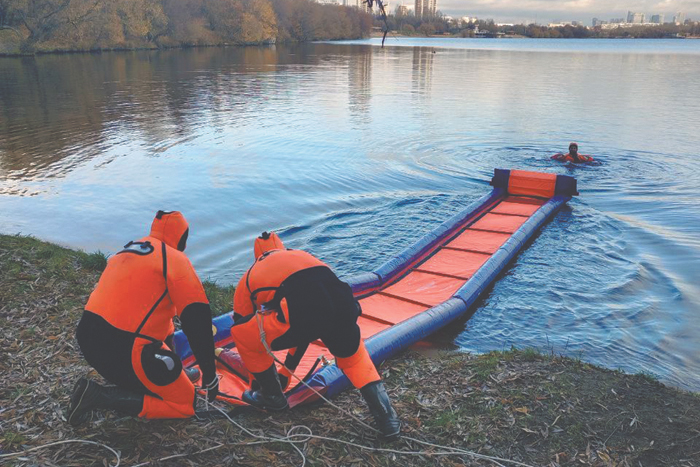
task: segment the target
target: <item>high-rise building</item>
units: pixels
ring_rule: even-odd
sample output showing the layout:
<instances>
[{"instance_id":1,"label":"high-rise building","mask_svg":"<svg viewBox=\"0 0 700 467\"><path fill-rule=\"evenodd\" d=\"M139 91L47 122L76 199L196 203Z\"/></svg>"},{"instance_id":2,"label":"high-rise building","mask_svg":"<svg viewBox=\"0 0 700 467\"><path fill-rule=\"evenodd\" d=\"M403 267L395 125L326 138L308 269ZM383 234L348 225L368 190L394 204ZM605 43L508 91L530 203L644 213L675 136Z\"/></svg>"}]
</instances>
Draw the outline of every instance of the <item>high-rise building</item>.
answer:
<instances>
[{"instance_id":1,"label":"high-rise building","mask_svg":"<svg viewBox=\"0 0 700 467\"><path fill-rule=\"evenodd\" d=\"M422 17L423 10L423 6L426 1L427 0L415 0L414 9L414 13L416 17Z\"/></svg>"},{"instance_id":2,"label":"high-rise building","mask_svg":"<svg viewBox=\"0 0 700 467\"><path fill-rule=\"evenodd\" d=\"M437 13L437 6L438 0L430 0L428 1L429 5L429 15L431 16L435 16Z\"/></svg>"},{"instance_id":3,"label":"high-rise building","mask_svg":"<svg viewBox=\"0 0 700 467\"><path fill-rule=\"evenodd\" d=\"M662 14L655 14L657 15L652 15L651 20L652 23L659 24L663 24L664 22L664 15Z\"/></svg>"},{"instance_id":4,"label":"high-rise building","mask_svg":"<svg viewBox=\"0 0 700 467\"><path fill-rule=\"evenodd\" d=\"M674 16L673 21L676 25L681 25L683 24L685 20L685 16L684 13L680 12L679 12Z\"/></svg>"},{"instance_id":5,"label":"high-rise building","mask_svg":"<svg viewBox=\"0 0 700 467\"><path fill-rule=\"evenodd\" d=\"M431 17L436 15L437 9L437 0L415 0L415 7L414 14L418 17Z\"/></svg>"},{"instance_id":6,"label":"high-rise building","mask_svg":"<svg viewBox=\"0 0 700 467\"><path fill-rule=\"evenodd\" d=\"M630 11L628 11L627 18L627 23L631 23L638 24L644 23L645 17L644 13L637 13Z\"/></svg>"}]
</instances>

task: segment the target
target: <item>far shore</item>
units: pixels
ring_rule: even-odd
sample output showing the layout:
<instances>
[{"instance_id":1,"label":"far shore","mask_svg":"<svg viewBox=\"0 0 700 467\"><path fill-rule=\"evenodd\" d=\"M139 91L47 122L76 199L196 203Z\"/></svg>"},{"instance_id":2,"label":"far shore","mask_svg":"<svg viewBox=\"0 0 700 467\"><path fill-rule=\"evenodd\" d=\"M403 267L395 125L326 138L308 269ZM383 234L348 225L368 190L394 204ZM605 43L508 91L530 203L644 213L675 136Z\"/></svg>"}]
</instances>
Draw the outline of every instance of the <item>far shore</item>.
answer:
<instances>
[{"instance_id":1,"label":"far shore","mask_svg":"<svg viewBox=\"0 0 700 467\"><path fill-rule=\"evenodd\" d=\"M277 45L294 45L303 44L303 42L285 42L277 44L268 43L264 44L213 44L191 45L160 47L155 46L149 47L124 47L89 49L61 49L41 50L26 53L18 52L9 53L0 51L0 57L21 57L47 55L99 54L103 53L168 50L181 50L199 48L220 48L243 47L269 47ZM484 39L491 38L504 39L561 40L567 40L567 38L533 38L521 35L510 35L495 37L464 37L457 35L408 35L393 31L387 34L387 41L392 38L417 39ZM670 39L670 38L592 38L579 38L575 40L600 39L618 40L625 39L638 39L649 40ZM383 32L372 32L368 38L383 38ZM364 37L354 39L342 39L323 42L342 42L366 39ZM685 36L673 39L700 39L700 36Z\"/></svg>"},{"instance_id":2,"label":"far shore","mask_svg":"<svg viewBox=\"0 0 700 467\"><path fill-rule=\"evenodd\" d=\"M426 36L422 35L407 35L394 31L390 31L387 35L387 40L391 37L406 38L439 38L462 39L485 39L489 38L508 39L521 39L544 40L566 40L570 39L581 40L597 39L619 40L623 38L597 38L593 37L583 38L537 38L514 34L496 37L463 37L459 35L449 34L438 34ZM672 38L638 38L634 37L624 38L625 39L639 39L648 40L671 39L700 39L700 36L682 36L684 37ZM383 38L383 32L373 31L371 34L371 38Z\"/></svg>"}]
</instances>

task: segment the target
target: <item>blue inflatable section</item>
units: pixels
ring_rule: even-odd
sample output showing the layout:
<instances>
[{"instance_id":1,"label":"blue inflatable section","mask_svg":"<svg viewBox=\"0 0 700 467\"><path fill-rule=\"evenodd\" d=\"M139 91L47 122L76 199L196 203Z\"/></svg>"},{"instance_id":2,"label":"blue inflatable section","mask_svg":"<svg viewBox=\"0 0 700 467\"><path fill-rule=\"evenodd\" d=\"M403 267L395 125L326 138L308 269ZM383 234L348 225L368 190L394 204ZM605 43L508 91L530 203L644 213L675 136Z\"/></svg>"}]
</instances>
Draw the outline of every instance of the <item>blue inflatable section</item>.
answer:
<instances>
[{"instance_id":1,"label":"blue inflatable section","mask_svg":"<svg viewBox=\"0 0 700 467\"><path fill-rule=\"evenodd\" d=\"M223 315L216 317L212 320L212 324L216 327L217 331L214 337L214 342L217 343L230 338L230 329L233 325L233 312L230 312ZM183 361L192 356L192 351L186 337L182 331L177 331L174 336L175 351Z\"/></svg>"},{"instance_id":2,"label":"blue inflatable section","mask_svg":"<svg viewBox=\"0 0 700 467\"><path fill-rule=\"evenodd\" d=\"M438 330L466 313L480 295L484 292L524 246L549 219L571 199L571 196L557 196L552 198L535 212L489 259L452 298L409 319L393 326L367 339L365 344L375 364L379 364L410 346L424 339ZM333 397L351 386L350 382L336 365L329 365L317 372L308 382L313 387L327 387L326 396ZM475 207L474 217L478 216L483 208L490 204L486 199L491 199L491 194ZM405 251L410 252L424 243L420 242ZM303 391L308 389L301 387L297 391ZM461 220L470 219L469 214ZM499 192L495 199L503 193ZM411 260L405 260L410 264Z\"/></svg>"},{"instance_id":3,"label":"blue inflatable section","mask_svg":"<svg viewBox=\"0 0 700 467\"><path fill-rule=\"evenodd\" d=\"M473 304L549 219L570 200L572 195L578 194L575 178L559 175L556 182L556 195L539 208L480 268L450 299L415 316L382 331L366 340L365 344L375 364L379 364L412 345L422 340L466 313ZM345 279L357 296L367 295L398 278L409 271L411 266L434 248L459 234L466 223L477 220L493 205L506 196L510 170L496 169L491 183L494 187L491 193L474 202L427 234L395 257L371 272L357 274ZM350 382L336 365L328 365L319 370L307 381L312 387L325 388L328 398L336 395L351 386ZM214 339L218 347L230 340L230 327L234 324L232 312L214 318L213 323L217 330ZM179 330L175 335L176 351L184 361L193 355L185 335ZM309 390L302 386L292 392L289 396Z\"/></svg>"}]
</instances>

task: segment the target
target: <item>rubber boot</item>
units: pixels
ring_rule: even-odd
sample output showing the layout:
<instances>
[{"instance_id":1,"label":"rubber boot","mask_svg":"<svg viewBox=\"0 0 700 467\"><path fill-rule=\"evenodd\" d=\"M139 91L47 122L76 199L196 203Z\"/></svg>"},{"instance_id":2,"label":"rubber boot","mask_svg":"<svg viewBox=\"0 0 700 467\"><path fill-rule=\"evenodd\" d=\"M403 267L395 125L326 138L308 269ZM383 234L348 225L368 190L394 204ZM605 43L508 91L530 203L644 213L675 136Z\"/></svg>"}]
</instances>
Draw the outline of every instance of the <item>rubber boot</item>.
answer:
<instances>
[{"instance_id":1,"label":"rubber boot","mask_svg":"<svg viewBox=\"0 0 700 467\"><path fill-rule=\"evenodd\" d=\"M260 385L260 390L246 390L242 396L242 400L252 406L260 409L274 411L280 411L288 408L288 403L286 398L282 391L278 377L276 367L273 363L270 368L260 373L252 373L255 379Z\"/></svg>"},{"instance_id":2,"label":"rubber boot","mask_svg":"<svg viewBox=\"0 0 700 467\"><path fill-rule=\"evenodd\" d=\"M76 426L86 421L91 413L93 409L110 409L119 411L136 417L141 411L143 407L143 395L130 392L115 386L108 387L104 387L93 381L81 377L75 385L71 398L67 419L71 425Z\"/></svg>"},{"instance_id":3,"label":"rubber boot","mask_svg":"<svg viewBox=\"0 0 700 467\"><path fill-rule=\"evenodd\" d=\"M396 412L392 406L382 380L373 382L369 383L360 389L361 394L367 403L371 413L374 418L378 428L384 437L389 439L397 437L400 433L401 423Z\"/></svg>"}]
</instances>

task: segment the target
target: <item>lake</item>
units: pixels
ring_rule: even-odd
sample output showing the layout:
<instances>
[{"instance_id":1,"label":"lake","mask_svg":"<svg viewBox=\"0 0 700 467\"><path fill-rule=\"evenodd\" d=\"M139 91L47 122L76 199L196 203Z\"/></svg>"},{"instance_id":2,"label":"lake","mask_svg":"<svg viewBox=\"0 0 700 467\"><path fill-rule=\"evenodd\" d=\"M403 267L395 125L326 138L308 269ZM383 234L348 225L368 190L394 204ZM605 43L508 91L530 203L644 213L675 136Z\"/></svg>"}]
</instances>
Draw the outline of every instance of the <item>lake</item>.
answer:
<instances>
[{"instance_id":1,"label":"lake","mask_svg":"<svg viewBox=\"0 0 700 467\"><path fill-rule=\"evenodd\" d=\"M412 39L389 37L385 48L376 40L256 48L213 48L0 58L0 232L28 234L74 248L113 253L128 241L146 235L156 209L183 211L192 226L187 251L201 278L234 284L252 261L252 239L263 230L277 230L288 246L312 251L343 275L374 269L441 221L490 190L488 184L494 168L545 170L577 177L581 194L550 222L474 309L474 316L443 331L437 339L476 352L529 346L630 372L646 372L680 388L700 390L700 174L695 161L700 139L700 40ZM599 166L572 167L551 161L549 155L567 149L570 140L603 163Z\"/></svg>"}]
</instances>

